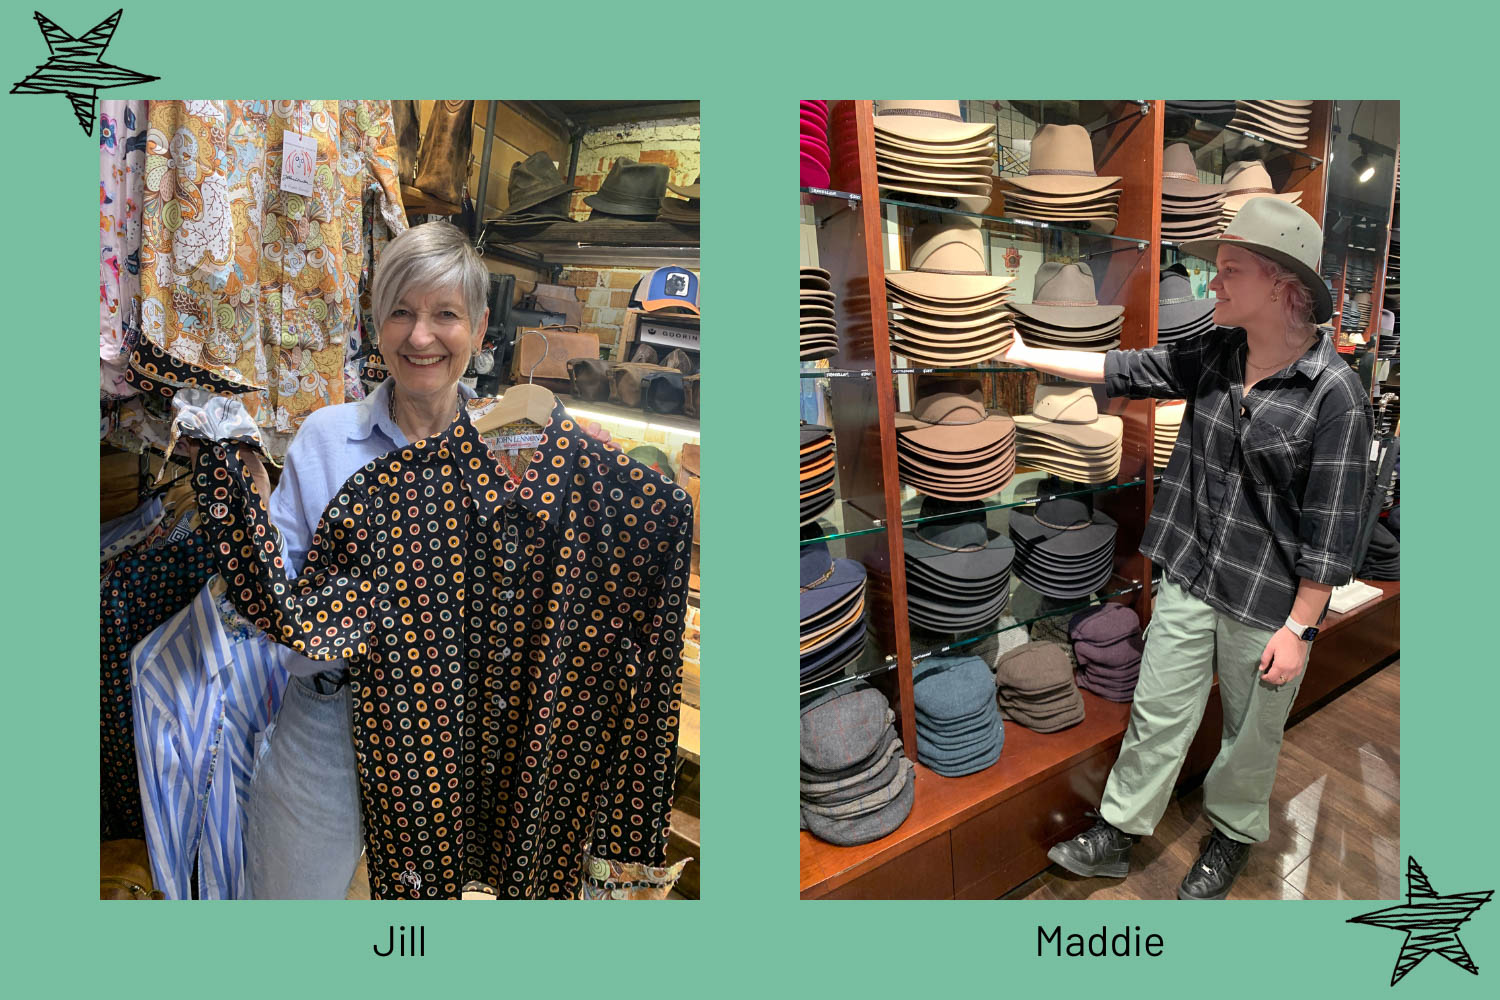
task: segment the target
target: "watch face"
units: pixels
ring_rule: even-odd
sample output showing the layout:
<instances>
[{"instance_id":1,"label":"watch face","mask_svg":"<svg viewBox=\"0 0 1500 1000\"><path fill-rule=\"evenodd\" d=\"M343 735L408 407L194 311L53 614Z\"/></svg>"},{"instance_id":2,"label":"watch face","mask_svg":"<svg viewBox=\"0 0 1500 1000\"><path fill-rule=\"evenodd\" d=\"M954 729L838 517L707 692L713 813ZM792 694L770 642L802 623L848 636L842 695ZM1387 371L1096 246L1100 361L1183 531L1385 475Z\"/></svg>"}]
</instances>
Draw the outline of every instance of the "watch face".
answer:
<instances>
[{"instance_id":1,"label":"watch face","mask_svg":"<svg viewBox=\"0 0 1500 1000\"><path fill-rule=\"evenodd\" d=\"M1308 627L1304 632L1302 636L1304 641L1311 641L1315 638L1319 631L1319 629L1315 627Z\"/></svg>"}]
</instances>

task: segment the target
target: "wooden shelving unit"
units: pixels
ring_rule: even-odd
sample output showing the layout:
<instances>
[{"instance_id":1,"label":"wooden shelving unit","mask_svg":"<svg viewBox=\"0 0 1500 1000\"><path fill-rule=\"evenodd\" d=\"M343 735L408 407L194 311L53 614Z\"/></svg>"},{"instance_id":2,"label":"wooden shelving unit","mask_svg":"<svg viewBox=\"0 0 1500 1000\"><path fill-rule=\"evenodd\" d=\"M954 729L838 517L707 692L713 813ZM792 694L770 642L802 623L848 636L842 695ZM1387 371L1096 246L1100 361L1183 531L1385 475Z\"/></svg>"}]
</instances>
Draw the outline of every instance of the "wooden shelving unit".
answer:
<instances>
[{"instance_id":1,"label":"wooden shelving unit","mask_svg":"<svg viewBox=\"0 0 1500 1000\"><path fill-rule=\"evenodd\" d=\"M841 352L828 366L854 375L827 379L836 450L841 518L828 543L866 566L871 643L880 651L865 678L886 692L896 710L907 757L917 761L911 670L927 651L914 649L909 627L902 531L902 495L894 448L898 389L887 324L884 271L902 266L917 208L895 207L901 250L888 254L888 212L876 180L872 102L843 100L832 107L833 191L805 194L817 217L818 264L832 274ZM946 779L917 764L914 810L898 830L877 842L838 848L802 832L800 892L804 898L995 898L1045 868L1048 846L1079 831L1085 809L1097 802L1128 722L1129 707L1083 693L1087 718L1079 725L1055 734L1037 734L1017 724L1007 726L1005 747L996 766L962 778ZM1098 281L1100 302L1126 306L1122 348L1133 349L1155 344L1159 274L1178 252L1160 236L1162 154L1165 144L1163 101L1120 101L1093 135L1097 173L1122 177L1119 221L1113 238L1092 236L1057 226L1023 239L1042 240L1047 259L1087 257ZM1155 495L1152 468L1155 401L1112 399L1107 411L1124 419L1123 457L1117 485L1096 491L1095 505L1119 522L1112 590L1127 590L1108 598L1131 606L1144 625L1151 615L1151 564L1137 551ZM1311 704L1398 649L1399 585L1383 585L1384 597L1345 616L1330 615L1297 705ZM1279 191L1300 190L1303 209L1322 220L1329 144L1330 104L1318 101L1312 116L1309 148L1301 153L1266 144L1263 155ZM1187 781L1205 772L1218 746L1220 720L1216 689L1183 773ZM1003 199L997 196L980 225L1004 232ZM983 376L991 381L1027 376L1002 372Z\"/></svg>"}]
</instances>

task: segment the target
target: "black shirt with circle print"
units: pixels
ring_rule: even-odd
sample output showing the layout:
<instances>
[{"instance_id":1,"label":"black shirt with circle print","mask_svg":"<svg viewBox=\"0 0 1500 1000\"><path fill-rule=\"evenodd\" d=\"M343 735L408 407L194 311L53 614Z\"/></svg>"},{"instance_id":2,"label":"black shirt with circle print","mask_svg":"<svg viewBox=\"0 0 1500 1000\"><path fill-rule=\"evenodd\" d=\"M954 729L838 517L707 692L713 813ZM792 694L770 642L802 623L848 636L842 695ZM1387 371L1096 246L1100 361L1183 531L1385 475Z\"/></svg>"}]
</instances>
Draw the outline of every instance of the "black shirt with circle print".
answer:
<instances>
[{"instance_id":1,"label":"black shirt with circle print","mask_svg":"<svg viewBox=\"0 0 1500 1000\"><path fill-rule=\"evenodd\" d=\"M488 883L504 898L559 898L575 895L589 871L650 872L665 864L681 694L681 658L692 530L692 503L671 481L584 434L558 403L520 482L511 478L477 435L470 420L495 402L474 399L446 431L370 462L346 482L324 512L299 580L288 580L276 532L235 450L222 444L201 449L195 472L199 504L233 602L273 639L317 660L346 661L351 677L354 734L372 895L378 898L457 898L468 881Z\"/></svg>"}]
</instances>

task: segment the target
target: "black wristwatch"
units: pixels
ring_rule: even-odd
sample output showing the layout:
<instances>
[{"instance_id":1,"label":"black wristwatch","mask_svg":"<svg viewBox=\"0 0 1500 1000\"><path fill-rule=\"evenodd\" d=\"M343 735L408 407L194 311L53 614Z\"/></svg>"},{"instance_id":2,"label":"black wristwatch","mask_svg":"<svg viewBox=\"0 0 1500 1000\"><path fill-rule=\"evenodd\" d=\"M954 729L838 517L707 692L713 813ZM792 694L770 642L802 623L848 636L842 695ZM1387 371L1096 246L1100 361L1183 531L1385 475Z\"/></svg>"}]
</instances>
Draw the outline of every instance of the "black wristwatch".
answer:
<instances>
[{"instance_id":1,"label":"black wristwatch","mask_svg":"<svg viewBox=\"0 0 1500 1000\"><path fill-rule=\"evenodd\" d=\"M1313 641L1319 632L1319 628L1312 626L1304 626L1289 617L1285 623L1285 627L1300 639L1305 642L1309 642Z\"/></svg>"}]
</instances>

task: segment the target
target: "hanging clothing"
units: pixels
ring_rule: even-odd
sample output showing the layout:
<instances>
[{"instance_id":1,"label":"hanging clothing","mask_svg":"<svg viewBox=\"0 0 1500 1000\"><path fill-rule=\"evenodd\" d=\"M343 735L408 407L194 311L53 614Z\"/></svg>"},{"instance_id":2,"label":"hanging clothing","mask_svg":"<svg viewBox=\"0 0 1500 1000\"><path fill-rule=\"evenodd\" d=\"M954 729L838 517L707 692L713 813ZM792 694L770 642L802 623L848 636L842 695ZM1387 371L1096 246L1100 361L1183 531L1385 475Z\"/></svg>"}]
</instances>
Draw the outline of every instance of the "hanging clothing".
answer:
<instances>
[{"instance_id":1,"label":"hanging clothing","mask_svg":"<svg viewBox=\"0 0 1500 1000\"><path fill-rule=\"evenodd\" d=\"M195 873L199 899L249 899L245 875L245 816L256 741L275 717L288 677L280 662L286 652L241 618L228 601L217 598L207 584L189 604L136 646L130 656L135 742L145 834L155 886L169 899L191 899Z\"/></svg>"},{"instance_id":2,"label":"hanging clothing","mask_svg":"<svg viewBox=\"0 0 1500 1000\"><path fill-rule=\"evenodd\" d=\"M133 703L128 659L133 646L189 603L213 572L208 540L201 530L180 541L161 543L121 554L105 567L100 590L100 784L101 840L144 837L134 736Z\"/></svg>"},{"instance_id":3,"label":"hanging clothing","mask_svg":"<svg viewBox=\"0 0 1500 1000\"><path fill-rule=\"evenodd\" d=\"M183 385L245 395L245 404L260 426L285 437L294 433L309 412L343 401L346 342L359 323L361 285L388 239L406 229L395 165L396 151L388 101L154 101L150 103L141 256L141 337L130 357L129 380L140 389L170 395ZM289 131L314 143L313 193L307 197L281 190L282 152Z\"/></svg>"},{"instance_id":4,"label":"hanging clothing","mask_svg":"<svg viewBox=\"0 0 1500 1000\"><path fill-rule=\"evenodd\" d=\"M577 894L582 879L607 890L660 879L648 869L664 867L674 780L693 509L685 493L659 474L582 434L559 403L531 452L522 480L509 479L469 422L494 405L493 399L472 401L446 431L370 462L347 481L323 515L298 581L288 579L277 536L236 452L220 444L201 447L195 474L199 504L237 608L269 634L315 660L349 666L371 892L376 898L457 898L466 881L482 881L509 898L560 898Z\"/></svg>"},{"instance_id":5,"label":"hanging clothing","mask_svg":"<svg viewBox=\"0 0 1500 1000\"><path fill-rule=\"evenodd\" d=\"M100 324L101 399L121 399L135 394L136 389L123 378L130 348L139 331L140 309L139 253L142 235L142 212L145 178L147 101L100 100Z\"/></svg>"}]
</instances>

